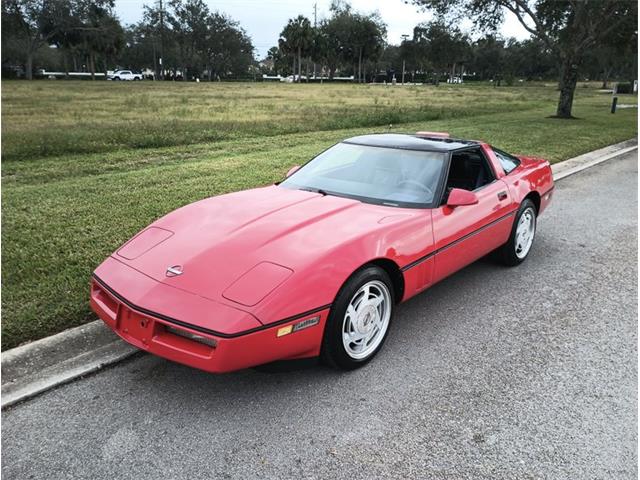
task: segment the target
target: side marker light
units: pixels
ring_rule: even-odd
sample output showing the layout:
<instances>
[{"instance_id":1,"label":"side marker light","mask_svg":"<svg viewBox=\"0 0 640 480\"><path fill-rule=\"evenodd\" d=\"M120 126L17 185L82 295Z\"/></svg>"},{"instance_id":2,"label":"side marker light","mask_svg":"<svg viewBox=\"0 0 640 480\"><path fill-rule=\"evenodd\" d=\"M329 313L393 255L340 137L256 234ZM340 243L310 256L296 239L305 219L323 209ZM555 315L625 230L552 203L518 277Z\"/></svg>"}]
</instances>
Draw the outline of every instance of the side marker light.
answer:
<instances>
[{"instance_id":1,"label":"side marker light","mask_svg":"<svg viewBox=\"0 0 640 480\"><path fill-rule=\"evenodd\" d=\"M320 316L316 316L301 321L295 324L291 324L280 328L277 331L276 336L281 337L289 334L318 324L320 320Z\"/></svg>"}]
</instances>

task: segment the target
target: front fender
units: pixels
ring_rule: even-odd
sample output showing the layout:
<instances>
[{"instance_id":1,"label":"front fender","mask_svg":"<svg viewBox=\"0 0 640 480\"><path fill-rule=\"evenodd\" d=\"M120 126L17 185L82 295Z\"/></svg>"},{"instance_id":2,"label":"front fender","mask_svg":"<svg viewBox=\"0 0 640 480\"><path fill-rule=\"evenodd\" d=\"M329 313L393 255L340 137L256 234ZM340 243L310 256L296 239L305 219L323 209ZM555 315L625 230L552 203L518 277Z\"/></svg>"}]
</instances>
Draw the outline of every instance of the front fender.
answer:
<instances>
[{"instance_id":1,"label":"front fender","mask_svg":"<svg viewBox=\"0 0 640 480\"><path fill-rule=\"evenodd\" d=\"M281 319L332 304L340 288L354 272L364 265L376 260L384 259L393 262L399 269L433 247L433 236L430 210L425 209L390 222L379 224L368 233L339 245L330 250L321 252L302 267L298 269L251 311L265 325ZM404 298L408 297L416 288L413 279L408 282ZM422 284L427 283L423 275L418 281Z\"/></svg>"}]
</instances>

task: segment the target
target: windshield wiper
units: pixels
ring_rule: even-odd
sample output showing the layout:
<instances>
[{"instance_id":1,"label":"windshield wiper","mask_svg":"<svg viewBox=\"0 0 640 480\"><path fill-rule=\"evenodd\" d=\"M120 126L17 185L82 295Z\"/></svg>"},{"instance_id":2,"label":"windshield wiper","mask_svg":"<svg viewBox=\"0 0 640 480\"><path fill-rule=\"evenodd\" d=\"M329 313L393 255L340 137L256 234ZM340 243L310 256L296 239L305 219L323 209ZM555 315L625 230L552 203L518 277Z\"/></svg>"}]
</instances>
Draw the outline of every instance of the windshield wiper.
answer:
<instances>
[{"instance_id":1,"label":"windshield wiper","mask_svg":"<svg viewBox=\"0 0 640 480\"><path fill-rule=\"evenodd\" d=\"M302 188L298 188L301 190L320 194L324 196L327 196L328 194L325 190L309 187L300 187Z\"/></svg>"}]
</instances>

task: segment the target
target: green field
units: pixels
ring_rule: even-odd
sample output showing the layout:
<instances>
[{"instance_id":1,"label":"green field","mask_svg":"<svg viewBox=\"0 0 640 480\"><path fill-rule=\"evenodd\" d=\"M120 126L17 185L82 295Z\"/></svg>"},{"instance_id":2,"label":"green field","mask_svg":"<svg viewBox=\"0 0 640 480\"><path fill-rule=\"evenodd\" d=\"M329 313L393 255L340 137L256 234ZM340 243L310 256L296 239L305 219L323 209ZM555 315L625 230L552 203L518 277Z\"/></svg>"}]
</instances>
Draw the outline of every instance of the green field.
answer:
<instances>
[{"instance_id":1,"label":"green field","mask_svg":"<svg viewBox=\"0 0 640 480\"><path fill-rule=\"evenodd\" d=\"M556 161L637 136L637 109L625 109L614 115L609 114L610 96L589 88L578 88L573 121L548 118L555 110L557 91L549 86L500 87L456 85L452 86L310 85L243 83L133 83L42 81L2 83L2 350L95 319L88 306L88 284L91 272L104 257L145 225L169 211L200 198L277 181L290 166L299 163L344 137L367 132L433 130L446 130L457 136L486 140L510 152L540 155ZM621 96L620 103L637 103L637 97Z\"/></svg>"}]
</instances>

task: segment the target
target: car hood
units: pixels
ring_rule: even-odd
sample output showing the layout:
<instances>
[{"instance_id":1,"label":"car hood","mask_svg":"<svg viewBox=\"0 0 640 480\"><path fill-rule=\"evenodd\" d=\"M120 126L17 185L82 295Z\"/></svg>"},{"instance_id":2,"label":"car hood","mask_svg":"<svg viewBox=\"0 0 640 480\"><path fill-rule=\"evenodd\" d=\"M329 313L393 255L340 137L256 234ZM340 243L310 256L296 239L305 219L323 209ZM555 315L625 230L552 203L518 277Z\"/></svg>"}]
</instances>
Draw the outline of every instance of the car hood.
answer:
<instances>
[{"instance_id":1,"label":"car hood","mask_svg":"<svg viewBox=\"0 0 640 480\"><path fill-rule=\"evenodd\" d=\"M356 200L273 186L209 198L183 207L161 218L128 242L115 253L113 257L158 281L216 301L228 300L247 306L255 305L279 285L288 281L294 281L295 273L304 272L305 268L349 240L387 228L399 219L412 216L403 209L362 203Z\"/></svg>"}]
</instances>

